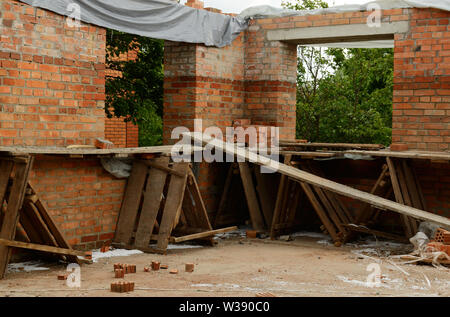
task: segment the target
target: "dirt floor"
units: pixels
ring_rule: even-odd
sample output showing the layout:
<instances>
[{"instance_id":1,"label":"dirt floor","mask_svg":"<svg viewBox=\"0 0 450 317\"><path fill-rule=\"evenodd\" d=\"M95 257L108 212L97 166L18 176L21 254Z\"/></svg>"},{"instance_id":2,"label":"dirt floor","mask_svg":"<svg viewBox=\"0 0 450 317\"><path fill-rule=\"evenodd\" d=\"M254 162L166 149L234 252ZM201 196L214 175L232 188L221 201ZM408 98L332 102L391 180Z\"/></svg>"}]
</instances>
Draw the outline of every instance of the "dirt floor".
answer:
<instances>
[{"instance_id":1,"label":"dirt floor","mask_svg":"<svg viewBox=\"0 0 450 317\"><path fill-rule=\"evenodd\" d=\"M218 246L170 250L168 255L138 254L122 257L100 258L96 263L81 266L81 287L77 289L68 287L64 281L57 280L57 275L66 271L66 266L47 263L43 264L48 270L27 272L10 270L5 279L0 281L0 296L126 296L147 297L162 296L173 297L184 296L253 297L257 294L269 292L279 297L305 296L450 296L450 270L446 268L435 268L427 265L401 264L396 260L394 266L388 262L387 255L409 253L411 246L377 241L365 241L338 248L333 246L318 234L299 234L291 241L272 241L268 239L247 239L239 235L218 238ZM119 280L114 278L113 263L137 264L137 274L126 274L125 280L136 282L136 289L133 293L119 294L110 292L110 283ZM379 262L381 270L381 287L369 287L366 283L369 274L368 265ZM143 268L149 265L152 260L156 260L180 271L177 275L169 274L168 270L144 272ZM195 271L191 273L184 272L184 263L196 263Z\"/></svg>"}]
</instances>

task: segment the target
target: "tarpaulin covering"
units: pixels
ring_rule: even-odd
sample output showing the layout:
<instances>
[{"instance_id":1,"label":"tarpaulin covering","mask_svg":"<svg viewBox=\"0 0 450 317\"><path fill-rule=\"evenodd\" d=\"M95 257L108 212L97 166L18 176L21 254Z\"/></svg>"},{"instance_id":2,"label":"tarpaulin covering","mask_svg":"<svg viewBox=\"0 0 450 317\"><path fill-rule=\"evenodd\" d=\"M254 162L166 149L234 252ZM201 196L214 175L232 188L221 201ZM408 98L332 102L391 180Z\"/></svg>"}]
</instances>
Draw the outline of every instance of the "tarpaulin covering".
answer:
<instances>
[{"instance_id":1,"label":"tarpaulin covering","mask_svg":"<svg viewBox=\"0 0 450 317\"><path fill-rule=\"evenodd\" d=\"M179 4L171 0L50 0L21 0L22 2L66 16L73 14L74 4L79 6L80 21L124 32L160 39L193 43L200 43L210 46L222 47L228 45L244 30L248 27L247 20L204 10L199 10Z\"/></svg>"}]
</instances>

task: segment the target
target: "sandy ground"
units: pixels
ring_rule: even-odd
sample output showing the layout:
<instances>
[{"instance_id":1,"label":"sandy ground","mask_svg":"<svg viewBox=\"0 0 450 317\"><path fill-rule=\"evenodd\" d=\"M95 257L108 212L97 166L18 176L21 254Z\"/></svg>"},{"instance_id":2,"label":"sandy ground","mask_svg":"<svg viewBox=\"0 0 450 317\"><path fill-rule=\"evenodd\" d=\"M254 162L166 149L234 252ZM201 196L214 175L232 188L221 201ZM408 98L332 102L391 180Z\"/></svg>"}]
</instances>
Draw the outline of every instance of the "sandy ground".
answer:
<instances>
[{"instance_id":1,"label":"sandy ground","mask_svg":"<svg viewBox=\"0 0 450 317\"><path fill-rule=\"evenodd\" d=\"M183 296L252 297L259 293L268 292L279 297L321 296L450 296L450 270L445 268L435 268L431 266L410 264L391 265L385 255L404 254L410 249L408 245L391 244L385 245L380 242L359 243L337 248L327 243L319 236L298 236L292 241L271 241L267 239L247 239L237 236L221 238L217 246L191 249L182 249L170 250L168 255L137 254L124 257L102 258L95 263L81 266L81 288L77 289L69 288L64 281L57 280L57 274L65 272L65 265L53 263L42 264L49 270L28 272L22 271L14 272L10 270L5 279L0 281L0 296L121 296L152 297L156 296L175 297ZM136 289L133 293L119 294L109 292L110 283L119 280L114 278L113 263L137 264L137 273L126 275L125 280L136 282ZM376 262L380 264L382 279L381 287L368 287L366 281L369 274L367 270L368 265ZM179 270L179 274L173 275L166 270L143 272L144 266L148 266L152 260L157 260ZM195 273L184 273L184 264L189 262L196 263Z\"/></svg>"}]
</instances>

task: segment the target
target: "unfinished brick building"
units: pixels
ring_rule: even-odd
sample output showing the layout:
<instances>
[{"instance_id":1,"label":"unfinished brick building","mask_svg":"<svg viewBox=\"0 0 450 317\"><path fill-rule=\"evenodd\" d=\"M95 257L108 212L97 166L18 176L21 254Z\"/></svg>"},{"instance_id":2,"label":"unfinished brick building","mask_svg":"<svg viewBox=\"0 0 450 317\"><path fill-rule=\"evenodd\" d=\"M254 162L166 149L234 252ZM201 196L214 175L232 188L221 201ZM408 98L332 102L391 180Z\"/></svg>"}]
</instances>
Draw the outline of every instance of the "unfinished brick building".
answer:
<instances>
[{"instance_id":1,"label":"unfinished brick building","mask_svg":"<svg viewBox=\"0 0 450 317\"><path fill-rule=\"evenodd\" d=\"M297 44L306 44L377 39L393 40L395 51L394 78L393 144L406 145L409 150L449 152L450 136L450 12L434 9L401 8L382 11L382 28L368 30L366 23L368 11L258 19L229 46L222 48L166 41L165 50L164 119L164 141L169 145L172 128L179 126L193 127L193 119L204 119L204 126L230 127L236 119L247 119L254 125L279 126L281 139L295 139ZM116 129L128 130L124 123L105 119L105 28L84 24L76 31L65 25L65 17L12 0L2 0L0 16L0 146L49 146L90 145L97 137L108 138L120 146L136 146L135 138L127 139L127 133L115 134ZM46 202L57 223L73 245L84 247L98 246L113 237L126 181L118 179L104 171L97 157L73 158L37 155L30 180ZM450 170L448 161L414 160L430 211L441 215L450 216ZM214 215L223 185L219 165L199 169L197 177L209 212ZM358 180L334 173L335 167L327 166L331 177L368 191L377 176L370 172L378 163L369 163L368 167L358 169ZM188 5L198 8L203 6L201 1L188 1ZM346 170L354 170L360 162L348 162Z\"/></svg>"}]
</instances>

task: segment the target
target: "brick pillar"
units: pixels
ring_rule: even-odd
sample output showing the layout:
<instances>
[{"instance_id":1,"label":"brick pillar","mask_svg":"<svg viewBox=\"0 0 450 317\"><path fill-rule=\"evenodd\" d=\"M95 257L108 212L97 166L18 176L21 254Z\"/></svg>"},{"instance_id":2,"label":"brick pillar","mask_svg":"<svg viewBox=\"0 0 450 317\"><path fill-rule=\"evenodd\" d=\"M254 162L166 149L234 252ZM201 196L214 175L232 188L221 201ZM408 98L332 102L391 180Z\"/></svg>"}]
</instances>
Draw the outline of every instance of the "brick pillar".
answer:
<instances>
[{"instance_id":1,"label":"brick pillar","mask_svg":"<svg viewBox=\"0 0 450 317\"><path fill-rule=\"evenodd\" d=\"M291 139L295 138L296 117L296 97L297 57L297 46L292 44L266 40L266 31L270 28L277 24L265 24L263 20L255 20L254 24L250 26L246 33L245 66L246 104L252 124L272 126L280 127L280 138L285 139Z\"/></svg>"},{"instance_id":2,"label":"brick pillar","mask_svg":"<svg viewBox=\"0 0 450 317\"><path fill-rule=\"evenodd\" d=\"M412 9L410 15L410 33L395 35L394 78L393 123L392 142L397 145L404 144L410 149L435 151L450 150L450 32L448 32L448 26L450 22L450 12L430 9Z\"/></svg>"}]
</instances>

